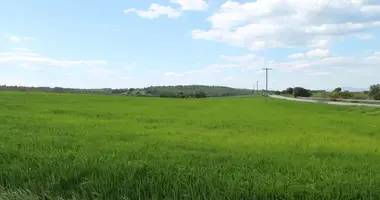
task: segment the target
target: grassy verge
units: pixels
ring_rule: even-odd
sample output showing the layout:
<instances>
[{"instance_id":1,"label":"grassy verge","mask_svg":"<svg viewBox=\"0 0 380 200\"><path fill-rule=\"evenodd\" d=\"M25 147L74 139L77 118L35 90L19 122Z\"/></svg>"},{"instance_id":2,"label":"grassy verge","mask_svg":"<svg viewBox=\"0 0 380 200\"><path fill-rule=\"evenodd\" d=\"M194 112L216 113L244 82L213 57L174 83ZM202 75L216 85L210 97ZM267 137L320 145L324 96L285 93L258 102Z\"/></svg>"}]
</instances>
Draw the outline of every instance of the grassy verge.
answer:
<instances>
[{"instance_id":1,"label":"grassy verge","mask_svg":"<svg viewBox=\"0 0 380 200\"><path fill-rule=\"evenodd\" d=\"M380 169L380 108L346 107L314 104L259 98L181 99L138 98L131 97L32 93L0 93L0 187L0 198L18 194L31 198L99 199L271 199L380 199Z\"/></svg>"}]
</instances>

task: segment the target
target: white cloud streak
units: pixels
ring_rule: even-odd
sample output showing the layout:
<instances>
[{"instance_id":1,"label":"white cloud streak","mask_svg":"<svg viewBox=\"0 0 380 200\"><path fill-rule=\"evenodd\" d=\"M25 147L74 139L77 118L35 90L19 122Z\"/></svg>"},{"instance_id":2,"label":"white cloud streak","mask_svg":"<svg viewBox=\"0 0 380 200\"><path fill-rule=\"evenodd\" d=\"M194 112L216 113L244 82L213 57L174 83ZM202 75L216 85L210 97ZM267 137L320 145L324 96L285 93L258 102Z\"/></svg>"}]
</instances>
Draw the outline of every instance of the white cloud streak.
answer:
<instances>
[{"instance_id":1,"label":"white cloud streak","mask_svg":"<svg viewBox=\"0 0 380 200\"><path fill-rule=\"evenodd\" d=\"M176 4L180 6L179 8L174 8L171 6L165 6L154 3L149 6L147 10L139 10L135 8L131 8L124 10L124 14L135 13L139 16L143 18L149 19L153 19L157 18L161 16L166 16L169 18L177 18L181 16L183 12L188 11L204 11L208 9L208 6L205 0L170 0L171 3Z\"/></svg>"},{"instance_id":2,"label":"white cloud streak","mask_svg":"<svg viewBox=\"0 0 380 200\"><path fill-rule=\"evenodd\" d=\"M20 51L20 49L18 49L18 51L0 53L0 64L3 63L11 63L13 62L18 63L16 62L23 63L28 63L45 64L51 66L65 67L69 67L83 65L103 65L107 64L107 60L60 60L47 57L44 57L31 51Z\"/></svg>"},{"instance_id":3,"label":"white cloud streak","mask_svg":"<svg viewBox=\"0 0 380 200\"><path fill-rule=\"evenodd\" d=\"M6 34L2 35L8 40L12 42L30 41L35 40L35 38L23 36L18 36Z\"/></svg>"},{"instance_id":4,"label":"white cloud streak","mask_svg":"<svg viewBox=\"0 0 380 200\"><path fill-rule=\"evenodd\" d=\"M131 13L135 13L139 16L143 18L152 19L158 18L159 17L165 15L169 18L178 18L181 14L180 12L173 8L169 6L163 6L156 4L151 4L147 10L138 10L134 8L129 9L125 10L124 11L125 14Z\"/></svg>"}]
</instances>

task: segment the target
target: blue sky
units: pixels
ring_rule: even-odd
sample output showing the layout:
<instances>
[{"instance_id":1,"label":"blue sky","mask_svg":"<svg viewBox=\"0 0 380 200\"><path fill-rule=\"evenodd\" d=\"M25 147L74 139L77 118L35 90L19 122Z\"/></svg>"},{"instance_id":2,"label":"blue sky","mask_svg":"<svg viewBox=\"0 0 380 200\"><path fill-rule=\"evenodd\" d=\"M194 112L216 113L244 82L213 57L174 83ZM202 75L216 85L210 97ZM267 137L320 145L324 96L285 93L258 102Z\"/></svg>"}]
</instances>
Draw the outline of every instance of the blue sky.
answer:
<instances>
[{"instance_id":1,"label":"blue sky","mask_svg":"<svg viewBox=\"0 0 380 200\"><path fill-rule=\"evenodd\" d=\"M251 88L256 81L260 81L260 88L264 87L265 75L260 68L265 67L273 68L269 75L269 89L281 89L291 86L302 86L314 89L330 89L338 86L347 87L367 88L372 84L379 83L380 65L380 2L375 0L314 0L307 1L291 0L228 1L224 0L147 0L133 1L111 0L69 0L61 1L39 0L5 0L0 3L0 84L36 86L51 86L93 88L119 88L142 87L153 85L199 84L220 85L242 88Z\"/></svg>"}]
</instances>

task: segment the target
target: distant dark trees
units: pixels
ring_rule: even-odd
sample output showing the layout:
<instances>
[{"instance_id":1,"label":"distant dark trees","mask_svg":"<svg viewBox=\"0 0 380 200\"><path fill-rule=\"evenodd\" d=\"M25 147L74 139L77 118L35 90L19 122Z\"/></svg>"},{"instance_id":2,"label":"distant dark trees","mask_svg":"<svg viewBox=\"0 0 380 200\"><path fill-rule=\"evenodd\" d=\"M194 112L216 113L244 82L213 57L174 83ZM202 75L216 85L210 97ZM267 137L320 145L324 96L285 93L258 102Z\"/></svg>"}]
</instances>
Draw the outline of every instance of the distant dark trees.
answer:
<instances>
[{"instance_id":1,"label":"distant dark trees","mask_svg":"<svg viewBox=\"0 0 380 200\"><path fill-rule=\"evenodd\" d=\"M95 89L84 89L68 88L56 87L52 88L48 87L34 87L12 86L0 85L0 91L10 91L33 92L42 92L65 93L71 93L94 94L117 95L144 96L148 96L168 98L195 98L218 97L229 96L248 95L252 94L252 90L244 89L239 89L221 86L190 85L164 86L153 86L145 88L114 89L109 88Z\"/></svg>"},{"instance_id":2,"label":"distant dark trees","mask_svg":"<svg viewBox=\"0 0 380 200\"><path fill-rule=\"evenodd\" d=\"M369 94L372 98L376 100L380 100L380 84L378 84L370 86L370 89Z\"/></svg>"},{"instance_id":3,"label":"distant dark trees","mask_svg":"<svg viewBox=\"0 0 380 200\"><path fill-rule=\"evenodd\" d=\"M178 85L176 86L153 86L141 89L139 89L152 96L167 98L199 98L216 97L233 96L244 95L248 95L252 94L252 90L231 88L222 86L215 86L193 85Z\"/></svg>"},{"instance_id":4,"label":"distant dark trees","mask_svg":"<svg viewBox=\"0 0 380 200\"><path fill-rule=\"evenodd\" d=\"M203 91L198 91L195 93L195 97L198 98L206 98L206 93Z\"/></svg>"},{"instance_id":5,"label":"distant dark trees","mask_svg":"<svg viewBox=\"0 0 380 200\"><path fill-rule=\"evenodd\" d=\"M112 93L117 94L128 93L129 89L114 89L113 88Z\"/></svg>"},{"instance_id":6,"label":"distant dark trees","mask_svg":"<svg viewBox=\"0 0 380 200\"><path fill-rule=\"evenodd\" d=\"M313 94L312 93L310 90L300 87L295 87L293 90L293 95L295 98L298 97L309 97Z\"/></svg>"},{"instance_id":7,"label":"distant dark trees","mask_svg":"<svg viewBox=\"0 0 380 200\"><path fill-rule=\"evenodd\" d=\"M294 89L290 87L285 90L281 91L281 94L287 94L292 95L294 91Z\"/></svg>"},{"instance_id":8,"label":"distant dark trees","mask_svg":"<svg viewBox=\"0 0 380 200\"><path fill-rule=\"evenodd\" d=\"M341 92L342 90L342 88L340 87L336 88L332 91L335 92Z\"/></svg>"}]
</instances>

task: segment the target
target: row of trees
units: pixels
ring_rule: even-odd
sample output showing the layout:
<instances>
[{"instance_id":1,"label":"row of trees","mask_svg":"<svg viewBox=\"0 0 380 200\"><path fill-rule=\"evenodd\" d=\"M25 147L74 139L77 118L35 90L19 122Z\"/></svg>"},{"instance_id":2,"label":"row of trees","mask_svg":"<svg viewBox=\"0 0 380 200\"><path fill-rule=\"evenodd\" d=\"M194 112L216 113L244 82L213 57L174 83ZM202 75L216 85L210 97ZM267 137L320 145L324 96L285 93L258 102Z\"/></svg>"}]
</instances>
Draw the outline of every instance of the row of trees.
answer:
<instances>
[{"instance_id":1,"label":"row of trees","mask_svg":"<svg viewBox=\"0 0 380 200\"><path fill-rule=\"evenodd\" d=\"M363 97L367 99L370 98L377 100L380 100L380 84L378 84L370 86L369 91L359 92L354 93L356 92L343 91L341 87L336 88L330 93L325 92L327 91L314 91L300 87L296 87L294 88L290 87L285 90L274 92L277 94L287 95L291 95L295 97L309 97L313 95L313 94L322 93L327 94L323 97L327 98L331 98L333 100L340 99L363 98Z\"/></svg>"},{"instance_id":2,"label":"row of trees","mask_svg":"<svg viewBox=\"0 0 380 200\"><path fill-rule=\"evenodd\" d=\"M308 89L306 89L302 87L298 87L292 88L291 87L287 88L287 89L277 93L282 94L293 95L295 97L308 97L312 96L312 91Z\"/></svg>"},{"instance_id":3,"label":"row of trees","mask_svg":"<svg viewBox=\"0 0 380 200\"><path fill-rule=\"evenodd\" d=\"M0 87L0 91L11 91L34 92L42 92L65 93L72 93L95 94L118 95L143 96L148 96L168 98L198 98L215 97L232 96L236 96L252 94L253 90L244 89L240 89L221 86L190 85L164 86L154 86L143 88L136 88L114 89L109 88L95 89L82 89L68 88L56 87L52 88L48 87L34 87L14 86L10 86L2 85Z\"/></svg>"}]
</instances>

